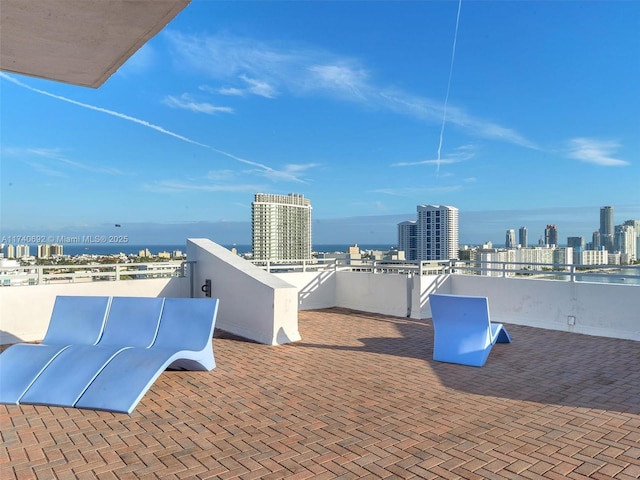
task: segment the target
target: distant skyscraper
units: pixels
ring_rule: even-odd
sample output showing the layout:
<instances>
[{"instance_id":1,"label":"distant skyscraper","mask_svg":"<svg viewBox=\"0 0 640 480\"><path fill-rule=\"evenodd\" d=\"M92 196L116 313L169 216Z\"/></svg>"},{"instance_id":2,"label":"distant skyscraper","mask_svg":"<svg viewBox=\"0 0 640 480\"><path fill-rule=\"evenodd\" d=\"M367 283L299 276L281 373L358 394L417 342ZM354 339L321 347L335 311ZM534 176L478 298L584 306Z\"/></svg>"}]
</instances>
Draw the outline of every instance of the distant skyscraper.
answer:
<instances>
[{"instance_id":1,"label":"distant skyscraper","mask_svg":"<svg viewBox=\"0 0 640 480\"><path fill-rule=\"evenodd\" d=\"M555 225L547 225L545 229L545 245L550 246L558 246L558 234L557 229Z\"/></svg>"},{"instance_id":2,"label":"distant skyscraper","mask_svg":"<svg viewBox=\"0 0 640 480\"><path fill-rule=\"evenodd\" d=\"M528 234L527 227L524 226L519 229L519 243L523 248L527 248L528 246Z\"/></svg>"},{"instance_id":3,"label":"distant skyscraper","mask_svg":"<svg viewBox=\"0 0 640 480\"><path fill-rule=\"evenodd\" d=\"M516 245L515 234L515 230L513 229L508 229L506 232L505 247L508 248L514 248L518 245Z\"/></svg>"},{"instance_id":4,"label":"distant skyscraper","mask_svg":"<svg viewBox=\"0 0 640 480\"><path fill-rule=\"evenodd\" d=\"M22 245L17 245L15 248L15 258L19 258L28 257L30 256L30 249L29 245L21 244Z\"/></svg>"},{"instance_id":5,"label":"distant skyscraper","mask_svg":"<svg viewBox=\"0 0 640 480\"><path fill-rule=\"evenodd\" d=\"M585 241L584 237L580 236L576 236L578 237L568 237L567 240L567 247L571 247L575 249L579 249L581 251L585 249Z\"/></svg>"},{"instance_id":6,"label":"distant skyscraper","mask_svg":"<svg viewBox=\"0 0 640 480\"><path fill-rule=\"evenodd\" d=\"M398 224L398 250L405 251L405 259L411 261L417 259L417 222L415 221L405 221Z\"/></svg>"},{"instance_id":7,"label":"distant skyscraper","mask_svg":"<svg viewBox=\"0 0 640 480\"><path fill-rule=\"evenodd\" d=\"M261 260L299 260L312 258L312 226L311 217L312 209L310 200L299 194L280 195L257 193L252 204L252 246L254 259Z\"/></svg>"},{"instance_id":8,"label":"distant skyscraper","mask_svg":"<svg viewBox=\"0 0 640 480\"><path fill-rule=\"evenodd\" d=\"M592 235L592 250L600 250L600 249L602 245L601 236L599 231L594 231Z\"/></svg>"},{"instance_id":9,"label":"distant skyscraper","mask_svg":"<svg viewBox=\"0 0 640 480\"><path fill-rule=\"evenodd\" d=\"M601 243L611 253L614 249L614 214L613 207L609 206L605 206L600 208L600 230L599 228Z\"/></svg>"},{"instance_id":10,"label":"distant skyscraper","mask_svg":"<svg viewBox=\"0 0 640 480\"><path fill-rule=\"evenodd\" d=\"M49 258L51 255L51 245L46 244L42 244L37 246L37 257L40 258Z\"/></svg>"},{"instance_id":11,"label":"distant skyscraper","mask_svg":"<svg viewBox=\"0 0 640 480\"><path fill-rule=\"evenodd\" d=\"M625 224L626 225L620 225L615 227L615 249L621 253L628 256L634 260L637 258L637 245L636 232L634 226Z\"/></svg>"},{"instance_id":12,"label":"distant skyscraper","mask_svg":"<svg viewBox=\"0 0 640 480\"><path fill-rule=\"evenodd\" d=\"M459 241L459 212L457 208L449 206L423 205L417 206L417 260L448 260L458 257Z\"/></svg>"}]
</instances>

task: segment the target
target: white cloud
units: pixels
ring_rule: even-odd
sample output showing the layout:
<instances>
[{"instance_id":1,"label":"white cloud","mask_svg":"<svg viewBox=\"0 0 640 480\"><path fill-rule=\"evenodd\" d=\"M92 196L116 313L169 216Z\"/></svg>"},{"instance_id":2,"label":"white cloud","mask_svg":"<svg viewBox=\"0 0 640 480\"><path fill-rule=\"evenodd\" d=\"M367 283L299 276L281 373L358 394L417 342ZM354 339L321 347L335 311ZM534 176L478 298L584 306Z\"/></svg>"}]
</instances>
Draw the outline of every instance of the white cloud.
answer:
<instances>
[{"instance_id":1,"label":"white cloud","mask_svg":"<svg viewBox=\"0 0 640 480\"><path fill-rule=\"evenodd\" d=\"M254 79L250 78L246 75L241 75L241 79L250 86L246 89L249 93L267 98L275 98L277 95L276 89L271 85L267 82Z\"/></svg>"},{"instance_id":2,"label":"white cloud","mask_svg":"<svg viewBox=\"0 0 640 480\"><path fill-rule=\"evenodd\" d=\"M233 87L225 87L215 90L211 89L207 89L208 91L212 91L216 93L218 93L222 95L235 96L246 96L247 92L247 90Z\"/></svg>"},{"instance_id":3,"label":"white cloud","mask_svg":"<svg viewBox=\"0 0 640 480\"><path fill-rule=\"evenodd\" d=\"M58 148L41 148L37 147L17 148L6 147L1 150L3 155L15 157L22 160L40 172L50 176L63 177L67 176L60 168L67 167L101 174L116 175L125 175L126 173L118 169L109 167L87 164L70 159ZM43 159L49 162L45 164L41 161L34 161L34 158L39 159Z\"/></svg>"},{"instance_id":4,"label":"white cloud","mask_svg":"<svg viewBox=\"0 0 640 480\"><path fill-rule=\"evenodd\" d=\"M367 81L367 74L364 70L348 64L347 62L341 61L340 63L317 65L313 65L308 68L311 76L307 89L320 89L330 91L341 92L353 95L368 102L367 93L370 88Z\"/></svg>"},{"instance_id":5,"label":"white cloud","mask_svg":"<svg viewBox=\"0 0 640 480\"><path fill-rule=\"evenodd\" d=\"M165 97L164 103L170 107L188 110L197 113L215 114L216 113L234 113L233 109L229 107L220 107L207 102L195 102L190 95L185 93L180 96L181 97L169 96Z\"/></svg>"},{"instance_id":6,"label":"white cloud","mask_svg":"<svg viewBox=\"0 0 640 480\"><path fill-rule=\"evenodd\" d=\"M227 85L216 89L209 89L220 94L242 96L250 94L273 98L287 92L293 95L325 95L344 101L354 102L370 107L385 109L437 124L442 121L444 106L442 102L376 84L366 69L359 60L324 50L290 44L285 47L253 39L225 34L207 36L188 35L169 30L165 34L180 60L180 64ZM502 126L492 121L473 116L460 107L449 105L447 111L447 123L452 124L476 136L505 142L537 150L536 144L513 129Z\"/></svg>"},{"instance_id":7,"label":"white cloud","mask_svg":"<svg viewBox=\"0 0 640 480\"><path fill-rule=\"evenodd\" d=\"M253 184L242 184L232 183L228 184L202 183L197 180L186 180L182 181L172 180L161 180L156 182L143 185L144 190L156 193L175 193L199 191L214 192L245 193L263 190L265 186Z\"/></svg>"},{"instance_id":8,"label":"white cloud","mask_svg":"<svg viewBox=\"0 0 640 480\"><path fill-rule=\"evenodd\" d=\"M263 176L273 181L288 181L300 183L308 183L308 181L301 175L308 170L320 165L313 163L308 164L293 164L285 165L284 168L279 170L271 168L263 168L250 172L258 175Z\"/></svg>"},{"instance_id":9,"label":"white cloud","mask_svg":"<svg viewBox=\"0 0 640 480\"><path fill-rule=\"evenodd\" d=\"M451 186L433 187L426 187L422 188L418 187L412 187L392 188L376 189L372 192L394 196L407 197L423 197L431 195L437 195L450 193L460 191L463 187L459 185L449 185Z\"/></svg>"},{"instance_id":10,"label":"white cloud","mask_svg":"<svg viewBox=\"0 0 640 480\"><path fill-rule=\"evenodd\" d=\"M279 171L260 163L243 158L233 154L199 142L144 120L118 112L93 105L84 103L43 90L32 87L22 82L7 74L0 72L0 78L5 79L21 87L36 93L87 109L116 117L148 128L190 144L205 148L218 154L235 160L241 163L252 166L257 168L260 173L273 179L282 179L292 181L300 182L301 180L289 172L284 172L279 176Z\"/></svg>"},{"instance_id":11,"label":"white cloud","mask_svg":"<svg viewBox=\"0 0 640 480\"><path fill-rule=\"evenodd\" d=\"M426 165L435 165L437 166L445 164L454 164L472 159L475 155L475 147L472 145L463 145L455 149L455 151L444 158L440 159L431 159L408 162L398 162L391 165L393 167L404 167Z\"/></svg>"},{"instance_id":12,"label":"white cloud","mask_svg":"<svg viewBox=\"0 0 640 480\"><path fill-rule=\"evenodd\" d=\"M569 157L577 160L602 166L625 166L630 165L630 162L613 157L613 154L621 147L618 142L610 140L599 140L580 137L569 140L569 145L567 151Z\"/></svg>"}]
</instances>

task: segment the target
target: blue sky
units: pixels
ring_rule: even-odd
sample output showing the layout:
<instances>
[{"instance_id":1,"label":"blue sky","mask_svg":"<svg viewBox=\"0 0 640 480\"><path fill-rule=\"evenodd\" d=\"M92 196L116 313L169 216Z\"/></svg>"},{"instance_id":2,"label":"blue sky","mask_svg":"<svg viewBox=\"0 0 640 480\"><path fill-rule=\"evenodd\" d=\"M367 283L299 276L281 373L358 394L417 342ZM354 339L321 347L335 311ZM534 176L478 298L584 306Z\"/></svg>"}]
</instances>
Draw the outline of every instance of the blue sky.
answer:
<instances>
[{"instance_id":1,"label":"blue sky","mask_svg":"<svg viewBox=\"0 0 640 480\"><path fill-rule=\"evenodd\" d=\"M455 205L461 212L461 243L504 242L505 229L527 226L532 243L543 234L545 224L556 224L563 243L567 236L590 235L599 227L599 206L613 205L616 223L640 217L640 3L632 1L364 1L194 1L97 90L5 73L0 74L1 231L2 235L127 234L132 242L183 243L186 236L204 236L223 244L250 244L251 203L255 193L300 193L312 200L315 243L395 243L397 222L415 218L417 204Z\"/></svg>"}]
</instances>

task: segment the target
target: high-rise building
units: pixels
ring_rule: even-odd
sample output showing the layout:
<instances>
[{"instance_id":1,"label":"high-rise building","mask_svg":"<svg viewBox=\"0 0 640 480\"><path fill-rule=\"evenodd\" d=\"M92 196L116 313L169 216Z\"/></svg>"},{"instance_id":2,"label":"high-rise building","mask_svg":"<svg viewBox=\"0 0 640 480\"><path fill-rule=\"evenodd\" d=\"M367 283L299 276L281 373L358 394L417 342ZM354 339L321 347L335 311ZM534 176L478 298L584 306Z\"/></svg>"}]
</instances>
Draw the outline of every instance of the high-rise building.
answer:
<instances>
[{"instance_id":1,"label":"high-rise building","mask_svg":"<svg viewBox=\"0 0 640 480\"><path fill-rule=\"evenodd\" d=\"M592 242L591 249L594 250L600 250L602 243L600 233L599 231L594 231L592 235Z\"/></svg>"},{"instance_id":2,"label":"high-rise building","mask_svg":"<svg viewBox=\"0 0 640 480\"><path fill-rule=\"evenodd\" d=\"M398 250L405 252L405 260L412 261L417 259L417 223L414 219L413 221L405 221L398 224Z\"/></svg>"},{"instance_id":3,"label":"high-rise building","mask_svg":"<svg viewBox=\"0 0 640 480\"><path fill-rule=\"evenodd\" d=\"M600 235L601 245L605 247L608 252L613 252L614 248L614 212L612 206L605 206L600 208L600 227L599 231Z\"/></svg>"},{"instance_id":4,"label":"high-rise building","mask_svg":"<svg viewBox=\"0 0 640 480\"><path fill-rule=\"evenodd\" d=\"M626 225L620 225L615 227L615 249L624 255L634 260L637 258L637 247L636 232L634 226L625 224Z\"/></svg>"},{"instance_id":5,"label":"high-rise building","mask_svg":"<svg viewBox=\"0 0 640 480\"><path fill-rule=\"evenodd\" d=\"M528 231L526 226L522 226L519 230L519 243L522 248L527 248L528 246Z\"/></svg>"},{"instance_id":6,"label":"high-rise building","mask_svg":"<svg viewBox=\"0 0 640 480\"><path fill-rule=\"evenodd\" d=\"M558 246L558 233L557 229L555 225L547 225L545 229L545 245L550 246Z\"/></svg>"},{"instance_id":7,"label":"high-rise building","mask_svg":"<svg viewBox=\"0 0 640 480\"><path fill-rule=\"evenodd\" d=\"M637 260L640 256L640 220L628 220L623 223L623 225L625 225L630 226L634 228L636 237L636 258Z\"/></svg>"},{"instance_id":8,"label":"high-rise building","mask_svg":"<svg viewBox=\"0 0 640 480\"><path fill-rule=\"evenodd\" d=\"M16 245L15 256L17 258L29 257L30 255L30 249L29 245L23 244L19 244L21 245Z\"/></svg>"},{"instance_id":9,"label":"high-rise building","mask_svg":"<svg viewBox=\"0 0 640 480\"><path fill-rule=\"evenodd\" d=\"M506 232L505 247L508 248L516 248L515 230L513 229L508 229Z\"/></svg>"},{"instance_id":10,"label":"high-rise building","mask_svg":"<svg viewBox=\"0 0 640 480\"><path fill-rule=\"evenodd\" d=\"M567 240L567 247L571 247L575 249L584 250L585 248L585 241L584 237L580 236L575 236L577 237L568 237Z\"/></svg>"},{"instance_id":11,"label":"high-rise building","mask_svg":"<svg viewBox=\"0 0 640 480\"><path fill-rule=\"evenodd\" d=\"M303 260L312 258L312 225L311 218L312 208L309 200L300 194L292 194L285 195L257 193L252 204L252 247L254 260Z\"/></svg>"},{"instance_id":12,"label":"high-rise building","mask_svg":"<svg viewBox=\"0 0 640 480\"><path fill-rule=\"evenodd\" d=\"M421 261L426 260L446 260L453 259L458 257L459 242L459 212L457 208L449 206L425 205L419 205L417 208L417 260Z\"/></svg>"},{"instance_id":13,"label":"high-rise building","mask_svg":"<svg viewBox=\"0 0 640 480\"><path fill-rule=\"evenodd\" d=\"M40 258L47 258L51 257L51 245L47 244L41 244L37 246L37 257Z\"/></svg>"}]
</instances>

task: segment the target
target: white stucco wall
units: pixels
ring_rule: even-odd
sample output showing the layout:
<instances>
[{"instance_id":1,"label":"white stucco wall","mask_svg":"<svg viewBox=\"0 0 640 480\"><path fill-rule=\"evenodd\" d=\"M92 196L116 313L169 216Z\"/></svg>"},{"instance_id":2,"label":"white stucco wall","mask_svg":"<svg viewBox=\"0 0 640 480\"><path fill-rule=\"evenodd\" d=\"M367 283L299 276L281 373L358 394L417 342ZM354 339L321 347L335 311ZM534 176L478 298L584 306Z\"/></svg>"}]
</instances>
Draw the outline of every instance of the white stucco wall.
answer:
<instances>
[{"instance_id":1,"label":"white stucco wall","mask_svg":"<svg viewBox=\"0 0 640 480\"><path fill-rule=\"evenodd\" d=\"M346 308L363 311L403 317L407 317L408 287L408 280L406 275L396 274L375 274L360 272L337 271L336 306Z\"/></svg>"},{"instance_id":2,"label":"white stucco wall","mask_svg":"<svg viewBox=\"0 0 640 480\"><path fill-rule=\"evenodd\" d=\"M106 296L175 297L183 297L188 296L189 287L188 278L160 278L158 279L110 281L6 287L0 288L0 344L13 343L20 341L37 341L43 339L48 326L56 295Z\"/></svg>"},{"instance_id":3,"label":"white stucco wall","mask_svg":"<svg viewBox=\"0 0 640 480\"><path fill-rule=\"evenodd\" d=\"M414 276L341 271L304 272L269 274L209 240L198 239L188 242L188 259L197 261L194 271L194 289L196 296L204 296L200 289L206 278L212 279L214 297L220 298L217 327L267 345L299 340L298 310L339 307L403 317L409 313L412 318L430 318L428 294L435 292L488 297L492 321L640 341L640 287L629 285L455 275ZM190 278L159 279L43 285L0 288L0 343L40 340L44 337L56 295L157 296L189 297Z\"/></svg>"},{"instance_id":4,"label":"white stucco wall","mask_svg":"<svg viewBox=\"0 0 640 480\"><path fill-rule=\"evenodd\" d=\"M451 279L451 289L449 293L465 295L485 296L489 298L490 314L493 321L509 323L609 337L640 340L640 286L603 283L570 282L543 280L453 275Z\"/></svg>"},{"instance_id":5,"label":"white stucco wall","mask_svg":"<svg viewBox=\"0 0 640 480\"><path fill-rule=\"evenodd\" d=\"M207 278L212 281L212 297L220 299L216 326L221 329L261 343L273 345L301 340L298 328L298 300L296 287L248 262L232 252L208 239L187 239L187 257L190 262L195 261L194 273L195 297L204 297L201 287Z\"/></svg>"},{"instance_id":6,"label":"white stucco wall","mask_svg":"<svg viewBox=\"0 0 640 480\"><path fill-rule=\"evenodd\" d=\"M336 273L334 269L320 272L305 272L275 273L274 275L295 286L298 292L298 306L299 310L305 310L329 308L336 306Z\"/></svg>"}]
</instances>

